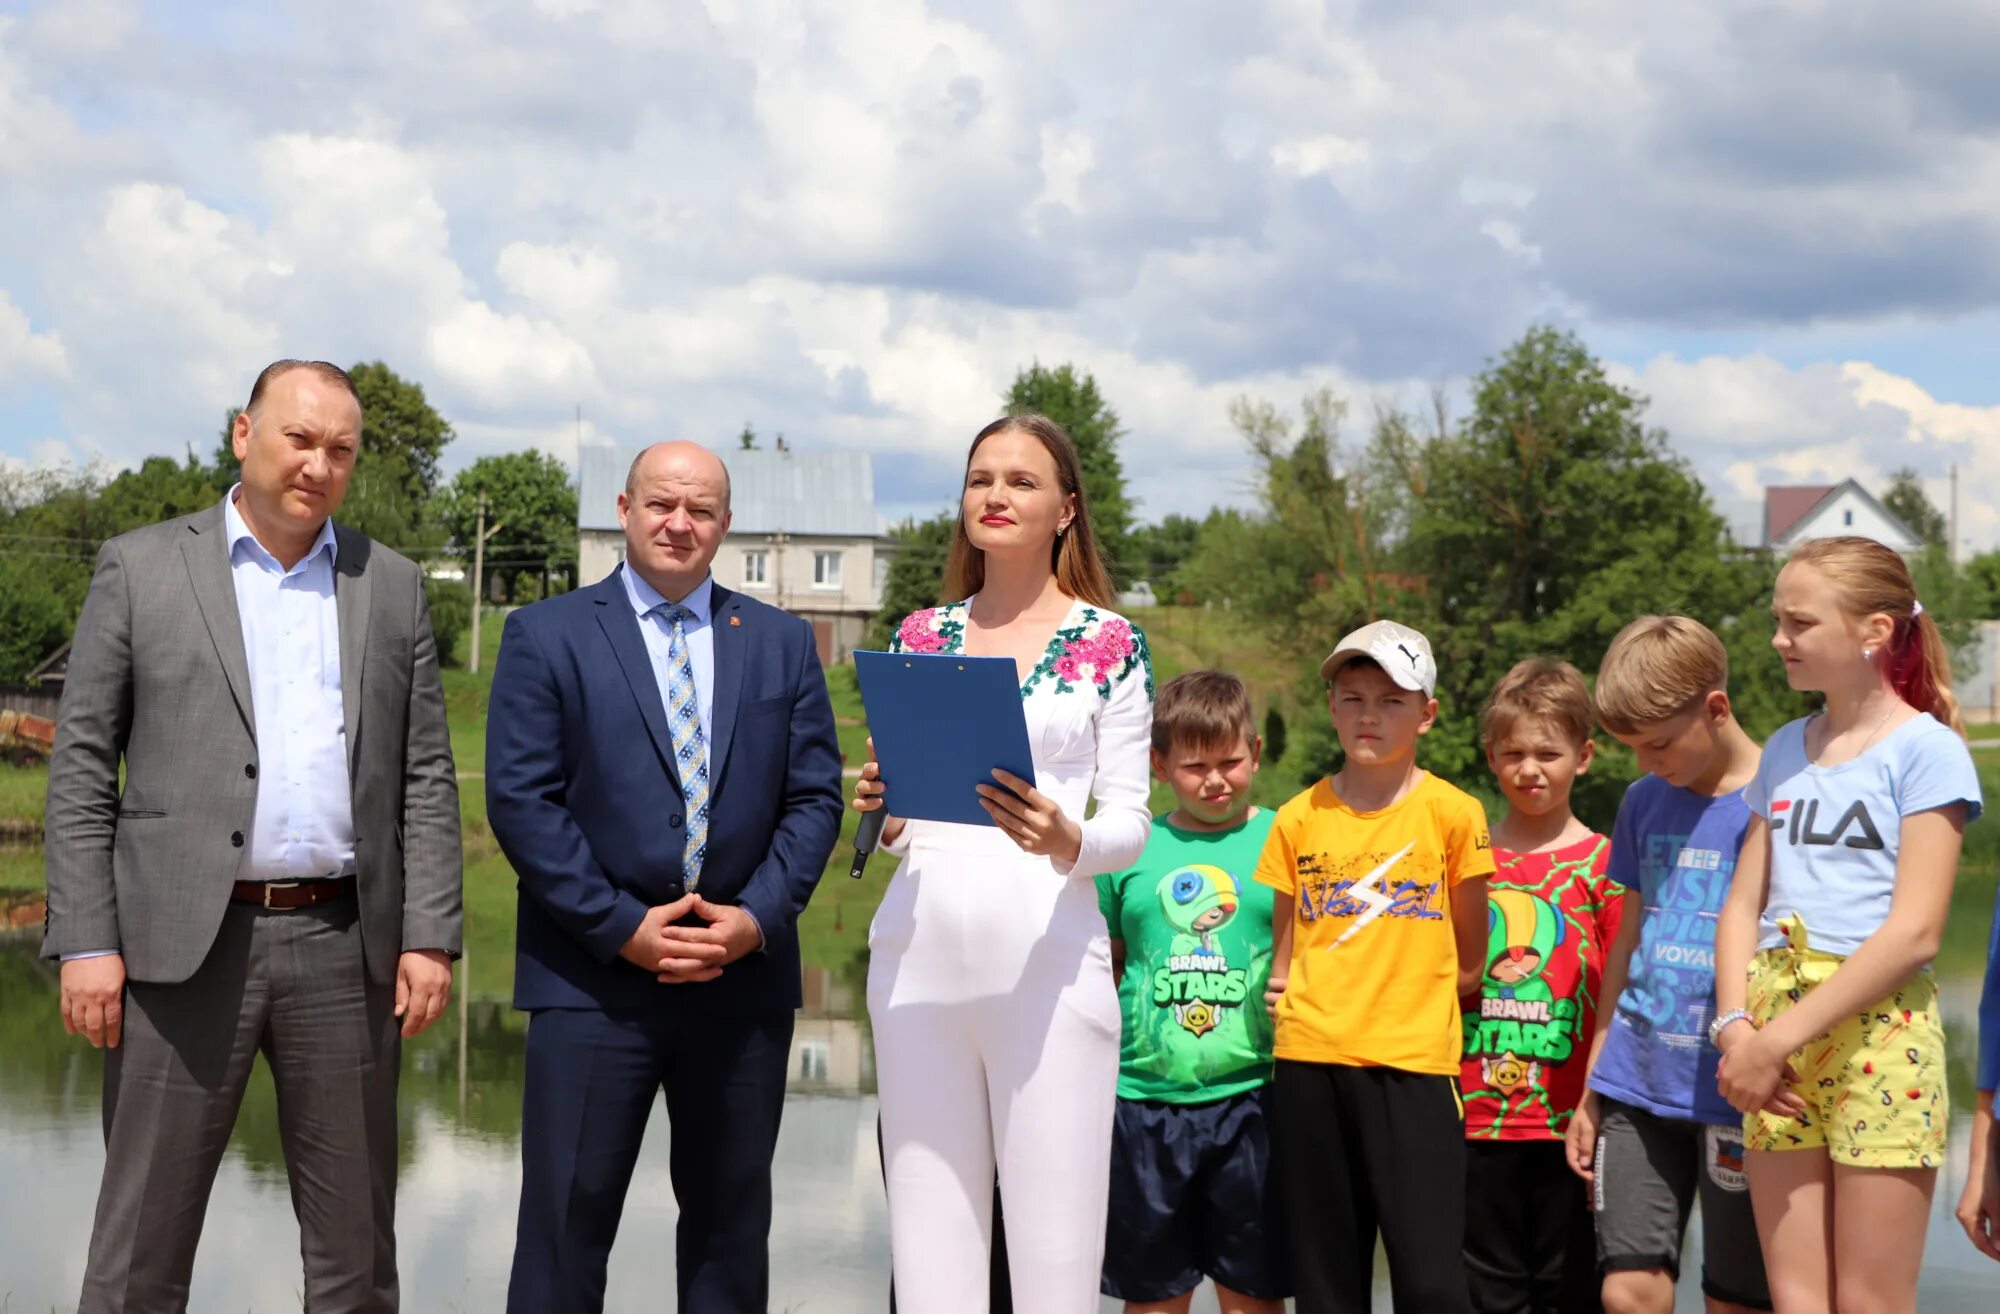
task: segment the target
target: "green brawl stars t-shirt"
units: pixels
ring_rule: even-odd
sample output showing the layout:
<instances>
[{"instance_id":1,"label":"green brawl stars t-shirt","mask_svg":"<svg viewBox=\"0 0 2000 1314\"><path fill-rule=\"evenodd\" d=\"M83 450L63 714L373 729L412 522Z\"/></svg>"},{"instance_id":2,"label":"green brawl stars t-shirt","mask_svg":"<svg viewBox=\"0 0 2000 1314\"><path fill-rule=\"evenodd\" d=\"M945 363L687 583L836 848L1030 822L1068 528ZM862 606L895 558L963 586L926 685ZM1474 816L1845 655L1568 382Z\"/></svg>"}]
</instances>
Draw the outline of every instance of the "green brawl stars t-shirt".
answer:
<instances>
[{"instance_id":1,"label":"green brawl stars t-shirt","mask_svg":"<svg viewBox=\"0 0 2000 1314\"><path fill-rule=\"evenodd\" d=\"M1097 878L1099 897L1111 937L1125 942L1126 962L1119 990L1123 1021L1118 1097L1183 1104L1207 1103L1258 1088L1271 1078L1273 1029L1262 1000L1271 965L1274 891L1251 879L1276 813L1259 807L1237 828L1215 833L1180 830L1158 817L1138 865L1126 871Z\"/></svg>"}]
</instances>

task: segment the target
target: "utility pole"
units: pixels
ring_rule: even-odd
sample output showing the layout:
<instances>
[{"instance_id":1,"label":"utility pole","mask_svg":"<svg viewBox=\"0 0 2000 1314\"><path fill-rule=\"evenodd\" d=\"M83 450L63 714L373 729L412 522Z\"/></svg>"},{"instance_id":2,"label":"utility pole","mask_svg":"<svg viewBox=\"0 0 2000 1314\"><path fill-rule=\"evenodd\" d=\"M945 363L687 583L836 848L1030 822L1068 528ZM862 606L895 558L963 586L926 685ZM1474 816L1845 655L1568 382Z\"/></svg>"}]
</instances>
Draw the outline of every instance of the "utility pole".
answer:
<instances>
[{"instance_id":1,"label":"utility pole","mask_svg":"<svg viewBox=\"0 0 2000 1314\"><path fill-rule=\"evenodd\" d=\"M1950 467L1950 491L1948 533L1948 561L1955 568L1959 561L1959 484L1957 467L1954 462Z\"/></svg>"},{"instance_id":2,"label":"utility pole","mask_svg":"<svg viewBox=\"0 0 2000 1314\"><path fill-rule=\"evenodd\" d=\"M487 540L504 528L506 522L499 522L489 529L486 525L487 498L483 491L479 497L476 518L474 560L472 577L471 650L469 670L476 673L480 669L481 647L481 616L483 600L483 566L484 550Z\"/></svg>"}]
</instances>

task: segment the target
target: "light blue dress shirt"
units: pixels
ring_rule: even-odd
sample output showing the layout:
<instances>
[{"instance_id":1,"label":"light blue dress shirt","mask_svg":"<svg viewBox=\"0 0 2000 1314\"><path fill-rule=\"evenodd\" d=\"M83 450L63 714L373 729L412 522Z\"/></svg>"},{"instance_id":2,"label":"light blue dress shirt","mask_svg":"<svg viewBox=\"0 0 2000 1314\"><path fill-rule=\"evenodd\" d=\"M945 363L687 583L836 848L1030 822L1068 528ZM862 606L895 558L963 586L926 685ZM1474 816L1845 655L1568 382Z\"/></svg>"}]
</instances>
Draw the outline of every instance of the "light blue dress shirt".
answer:
<instances>
[{"instance_id":1,"label":"light blue dress shirt","mask_svg":"<svg viewBox=\"0 0 2000 1314\"><path fill-rule=\"evenodd\" d=\"M682 623L696 690L697 708L705 742L712 753L714 667L713 604L713 574L704 577L680 602L692 615ZM670 602L626 563L620 571L629 601L637 615L664 712L671 723L671 713L666 702L670 678L671 621L662 613L648 614ZM759 933L758 952L763 952L766 944L760 923L745 909Z\"/></svg>"},{"instance_id":2,"label":"light blue dress shirt","mask_svg":"<svg viewBox=\"0 0 2000 1314\"><path fill-rule=\"evenodd\" d=\"M250 678L259 763L254 815L238 870L239 880L284 881L333 877L352 870L355 843L341 679L340 639L334 584L337 545L330 519L304 558L287 570L258 542L239 513L233 487L224 510L232 576Z\"/></svg>"},{"instance_id":3,"label":"light blue dress shirt","mask_svg":"<svg viewBox=\"0 0 2000 1314\"><path fill-rule=\"evenodd\" d=\"M712 745L713 733L714 643L712 625L712 575L704 577L679 603L692 613L692 619L682 622L695 684L699 718L705 740ZM663 712L667 712L666 695L670 680L671 623L663 613L647 615L670 601L626 564L621 571L627 596L637 616L661 699Z\"/></svg>"},{"instance_id":4,"label":"light blue dress shirt","mask_svg":"<svg viewBox=\"0 0 2000 1314\"><path fill-rule=\"evenodd\" d=\"M258 542L236 508L239 484L228 492L224 514L232 577L250 677L260 763L252 825L237 870L238 880L281 881L333 877L352 870L355 844L345 738L337 614L333 583L337 544L330 519L305 557L288 571ZM62 961L107 956L118 951L106 949L65 954Z\"/></svg>"}]
</instances>

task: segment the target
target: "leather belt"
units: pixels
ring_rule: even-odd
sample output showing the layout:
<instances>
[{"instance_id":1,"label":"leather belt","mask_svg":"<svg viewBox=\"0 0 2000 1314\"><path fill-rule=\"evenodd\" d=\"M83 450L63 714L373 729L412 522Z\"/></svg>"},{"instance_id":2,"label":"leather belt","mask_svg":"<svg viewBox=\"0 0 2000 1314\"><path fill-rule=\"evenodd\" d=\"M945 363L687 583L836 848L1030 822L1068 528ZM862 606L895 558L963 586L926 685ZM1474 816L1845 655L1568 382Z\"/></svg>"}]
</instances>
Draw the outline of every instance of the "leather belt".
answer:
<instances>
[{"instance_id":1,"label":"leather belt","mask_svg":"<svg viewBox=\"0 0 2000 1314\"><path fill-rule=\"evenodd\" d=\"M353 894L356 880L350 875L334 878L276 882L238 881L234 883L231 897L233 902L250 904L271 910L294 910L310 907Z\"/></svg>"}]
</instances>

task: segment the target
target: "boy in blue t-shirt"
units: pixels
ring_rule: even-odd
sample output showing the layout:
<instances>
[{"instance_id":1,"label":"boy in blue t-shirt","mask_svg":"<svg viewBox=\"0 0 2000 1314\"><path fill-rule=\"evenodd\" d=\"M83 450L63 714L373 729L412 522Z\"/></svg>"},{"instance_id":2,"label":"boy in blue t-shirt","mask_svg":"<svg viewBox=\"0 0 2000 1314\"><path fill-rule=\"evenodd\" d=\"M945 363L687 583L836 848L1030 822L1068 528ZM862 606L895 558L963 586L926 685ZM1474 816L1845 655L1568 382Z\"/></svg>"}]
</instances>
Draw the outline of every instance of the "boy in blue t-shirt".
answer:
<instances>
[{"instance_id":1,"label":"boy in blue t-shirt","mask_svg":"<svg viewBox=\"0 0 2000 1314\"><path fill-rule=\"evenodd\" d=\"M1246 691L1238 678L1218 671L1193 671L1163 684L1154 703L1151 758L1155 775L1172 789L1177 806L1156 820L1145 851L1133 869L1098 878L1099 901L1108 924L1123 1021L1102 1290L1133 1309L1186 1311L1204 1275L1214 1280L1222 1307L1234 1314L1281 1314L1292 1285L1284 1245L1286 1231L1271 1177L1265 1094L1272 1074L1272 1024L1262 1002L1271 967L1274 891L1251 878L1276 814L1253 806L1249 797L1260 748Z\"/></svg>"},{"instance_id":2,"label":"boy in blue t-shirt","mask_svg":"<svg viewBox=\"0 0 2000 1314\"><path fill-rule=\"evenodd\" d=\"M1628 903L1603 973L1588 1090L1569 1127L1570 1166L1590 1182L1605 1306L1666 1314L1672 1310L1685 1225L1697 1197L1703 1212L1703 1286L1709 1314L1772 1308L1744 1170L1741 1118L1716 1088L1718 1052L1708 1031L1715 1012L1714 935L1751 815L1743 794L1760 764L1759 748L1735 721L1726 691L1727 656L1709 629L1688 618L1647 616L1625 626L1602 659L1595 695L1599 721L1633 751L1646 775L1629 787L1614 826L1608 875L1627 890Z\"/></svg>"},{"instance_id":3,"label":"boy in blue t-shirt","mask_svg":"<svg viewBox=\"0 0 2000 1314\"><path fill-rule=\"evenodd\" d=\"M1987 963L1978 1014L1978 1053L1975 1079L1976 1101L1969 1146L1968 1171L1956 1215L1975 1247L1992 1259L2000 1260L2000 1145L1996 1145L1995 1091L2000 1085L2000 895L1996 896Z\"/></svg>"}]
</instances>

